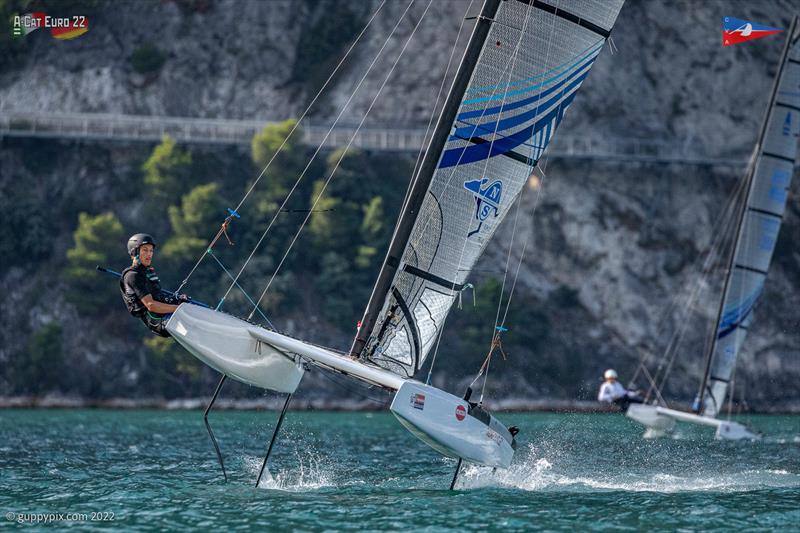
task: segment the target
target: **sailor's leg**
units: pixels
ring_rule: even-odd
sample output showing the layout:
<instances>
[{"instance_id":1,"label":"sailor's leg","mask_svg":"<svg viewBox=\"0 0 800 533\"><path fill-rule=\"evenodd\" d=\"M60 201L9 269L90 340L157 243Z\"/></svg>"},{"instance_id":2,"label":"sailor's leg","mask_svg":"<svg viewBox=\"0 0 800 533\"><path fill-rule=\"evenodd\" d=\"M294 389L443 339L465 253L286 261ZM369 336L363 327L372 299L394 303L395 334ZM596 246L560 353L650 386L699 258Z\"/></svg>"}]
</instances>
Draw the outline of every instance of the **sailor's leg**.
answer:
<instances>
[{"instance_id":1,"label":"sailor's leg","mask_svg":"<svg viewBox=\"0 0 800 533\"><path fill-rule=\"evenodd\" d=\"M462 464L462 460L463 459L459 458L458 461L452 481L450 485L450 490L453 490L457 480L458 476Z\"/></svg>"},{"instance_id":2,"label":"sailor's leg","mask_svg":"<svg viewBox=\"0 0 800 533\"><path fill-rule=\"evenodd\" d=\"M222 386L225 381L227 376L223 374L216 388L212 398L205 410L204 415L204 421L206 428L214 446L218 460L222 470L225 481L227 483L227 477L221 452L213 432L208 421L208 415L217 398Z\"/></svg>"},{"instance_id":3,"label":"sailor's leg","mask_svg":"<svg viewBox=\"0 0 800 533\"><path fill-rule=\"evenodd\" d=\"M258 487L272 450L277 436L280 429L292 396L292 394L288 394L278 420L277 422L270 441L267 452L262 463L260 471L256 483L256 487Z\"/></svg>"}]
</instances>

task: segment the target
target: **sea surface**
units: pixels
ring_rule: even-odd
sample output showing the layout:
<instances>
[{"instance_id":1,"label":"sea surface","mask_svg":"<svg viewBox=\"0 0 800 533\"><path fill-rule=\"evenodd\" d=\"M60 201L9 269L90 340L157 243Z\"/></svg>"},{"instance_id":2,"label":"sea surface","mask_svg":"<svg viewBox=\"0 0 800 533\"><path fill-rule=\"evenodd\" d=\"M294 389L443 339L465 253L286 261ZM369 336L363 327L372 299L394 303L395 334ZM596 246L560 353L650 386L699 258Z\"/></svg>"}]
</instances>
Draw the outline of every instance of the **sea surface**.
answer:
<instances>
[{"instance_id":1,"label":"sea surface","mask_svg":"<svg viewBox=\"0 0 800 533\"><path fill-rule=\"evenodd\" d=\"M268 474L257 489L254 484L277 413L218 411L210 417L224 454L229 480L225 483L198 411L56 410L0 410L0 529L52 530L74 525L84 531L115 528L124 531L485 531L800 531L800 416L753 416L742 420L766 436L758 442L715 442L712 432L702 428L680 428L674 436L655 440L642 440L640 427L618 414L499 414L504 423L520 425L519 447L511 468L504 471L472 466L465 468L454 492L448 490L456 461L440 457L400 426L389 413L289 412L271 459Z\"/></svg>"}]
</instances>

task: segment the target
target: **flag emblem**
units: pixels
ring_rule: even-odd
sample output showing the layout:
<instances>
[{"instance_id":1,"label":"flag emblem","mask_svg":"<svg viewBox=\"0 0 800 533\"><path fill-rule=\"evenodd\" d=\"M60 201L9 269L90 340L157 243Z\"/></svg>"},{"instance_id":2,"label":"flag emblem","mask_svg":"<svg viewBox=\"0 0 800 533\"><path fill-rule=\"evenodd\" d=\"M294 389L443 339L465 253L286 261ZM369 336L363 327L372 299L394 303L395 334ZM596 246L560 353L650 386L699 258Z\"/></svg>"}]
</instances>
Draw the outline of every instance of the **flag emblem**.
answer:
<instances>
[{"instance_id":1,"label":"flag emblem","mask_svg":"<svg viewBox=\"0 0 800 533\"><path fill-rule=\"evenodd\" d=\"M415 393L411 398L411 404L414 409L424 410L425 395L420 393Z\"/></svg>"},{"instance_id":2,"label":"flag emblem","mask_svg":"<svg viewBox=\"0 0 800 533\"><path fill-rule=\"evenodd\" d=\"M723 17L723 32L722 34L723 46L729 46L752 40L758 39L784 31L783 30L754 22L730 17Z\"/></svg>"}]
</instances>

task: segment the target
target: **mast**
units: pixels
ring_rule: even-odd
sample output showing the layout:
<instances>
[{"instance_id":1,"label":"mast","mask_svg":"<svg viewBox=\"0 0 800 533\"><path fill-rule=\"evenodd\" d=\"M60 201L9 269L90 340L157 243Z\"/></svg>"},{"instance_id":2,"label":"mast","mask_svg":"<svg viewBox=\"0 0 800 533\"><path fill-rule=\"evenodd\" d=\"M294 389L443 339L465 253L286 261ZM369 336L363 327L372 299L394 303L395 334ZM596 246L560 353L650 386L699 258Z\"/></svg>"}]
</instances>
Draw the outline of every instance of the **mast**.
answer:
<instances>
[{"instance_id":1,"label":"mast","mask_svg":"<svg viewBox=\"0 0 800 533\"><path fill-rule=\"evenodd\" d=\"M440 156L450 134L450 127L454 122L463 97L468 85L501 0L485 0L439 118L419 170L415 178L399 219L391 242L350 352L351 357L359 356L366 345L384 301L384 297L390 289L407 243L439 161Z\"/></svg>"},{"instance_id":2,"label":"mast","mask_svg":"<svg viewBox=\"0 0 800 533\"><path fill-rule=\"evenodd\" d=\"M747 190L739 214L734 244L730 253L725 279L719 302L718 310L709 350L706 355L706 364L697 397L698 399L697 408L701 413L704 409L704 404L713 357L717 344L720 325L724 311L724 305L729 288L729 284L733 274L735 260L741 244L741 234L747 210L747 206L750 202L753 188L754 179L760 160L768 125L773 113L773 108L799 18L794 16L791 23L781 57L778 69L774 81L764 120L762 122L761 129L756 146L756 158L747 175Z\"/></svg>"}]
</instances>

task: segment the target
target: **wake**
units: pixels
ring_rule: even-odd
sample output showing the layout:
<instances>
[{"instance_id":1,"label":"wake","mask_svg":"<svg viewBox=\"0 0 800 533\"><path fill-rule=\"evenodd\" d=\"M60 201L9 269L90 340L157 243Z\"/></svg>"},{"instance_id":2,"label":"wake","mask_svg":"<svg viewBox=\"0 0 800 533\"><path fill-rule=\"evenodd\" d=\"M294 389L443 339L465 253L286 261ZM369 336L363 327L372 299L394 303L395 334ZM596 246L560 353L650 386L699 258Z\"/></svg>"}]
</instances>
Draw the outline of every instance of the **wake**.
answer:
<instances>
[{"instance_id":1,"label":"wake","mask_svg":"<svg viewBox=\"0 0 800 533\"><path fill-rule=\"evenodd\" d=\"M472 465L463 468L456 489L463 490L490 488L504 488L528 491L568 491L573 492L620 491L670 493L685 492L740 492L771 488L789 488L800 487L800 474L783 469L755 469L732 473L708 472L688 472L684 475L655 472L648 473L634 472L623 472L617 473L599 472L596 476L583 473L572 473L559 468L558 459L543 456L530 444L527 449L518 451L519 458L508 469L504 470Z\"/></svg>"}]
</instances>

